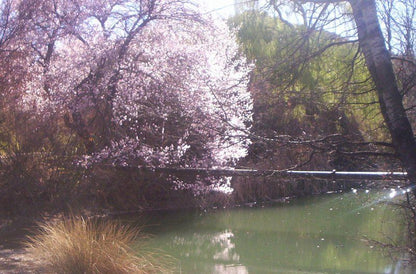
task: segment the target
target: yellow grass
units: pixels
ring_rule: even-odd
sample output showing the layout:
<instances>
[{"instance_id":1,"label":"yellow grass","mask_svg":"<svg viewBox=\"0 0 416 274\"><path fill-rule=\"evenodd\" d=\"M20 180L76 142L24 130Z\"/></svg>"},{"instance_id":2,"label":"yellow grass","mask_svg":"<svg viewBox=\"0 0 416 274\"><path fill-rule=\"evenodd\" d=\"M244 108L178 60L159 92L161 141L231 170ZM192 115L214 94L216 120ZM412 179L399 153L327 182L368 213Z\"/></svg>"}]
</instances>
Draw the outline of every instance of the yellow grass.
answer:
<instances>
[{"instance_id":1,"label":"yellow grass","mask_svg":"<svg viewBox=\"0 0 416 274\"><path fill-rule=\"evenodd\" d=\"M130 248L132 242L137 240L138 234L137 230L114 221L93 221L80 218L70 217L57 222L40 224L39 234L29 238L27 250L32 257L41 264L45 272L50 273L78 273L82 274L87 273L146 273L165 272L166 270L161 267L162 255L158 259L156 255L149 252L139 251L139 255Z\"/></svg>"}]
</instances>

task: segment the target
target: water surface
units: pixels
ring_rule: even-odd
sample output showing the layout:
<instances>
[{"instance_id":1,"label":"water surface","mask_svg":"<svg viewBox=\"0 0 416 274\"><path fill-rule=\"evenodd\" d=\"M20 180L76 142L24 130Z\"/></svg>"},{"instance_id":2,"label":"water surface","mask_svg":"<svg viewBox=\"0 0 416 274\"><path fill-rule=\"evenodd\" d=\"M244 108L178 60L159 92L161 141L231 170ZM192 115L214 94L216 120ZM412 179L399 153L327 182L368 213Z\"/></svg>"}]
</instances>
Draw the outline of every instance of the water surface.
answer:
<instances>
[{"instance_id":1,"label":"water surface","mask_svg":"<svg viewBox=\"0 0 416 274\"><path fill-rule=\"evenodd\" d=\"M139 225L145 225L144 230L154 236L148 243L150 248L159 249L175 258L176 273L413 273L411 269L404 267L405 254L400 254L396 259L389 255L389 251L368 243L366 239L377 240L386 243L402 244L405 240L405 227L402 211L384 202L392 197L390 190L381 192L360 190L348 193L326 195L293 200L288 203L277 203L273 205L201 212L197 211L181 211L153 212L140 217Z\"/></svg>"}]
</instances>

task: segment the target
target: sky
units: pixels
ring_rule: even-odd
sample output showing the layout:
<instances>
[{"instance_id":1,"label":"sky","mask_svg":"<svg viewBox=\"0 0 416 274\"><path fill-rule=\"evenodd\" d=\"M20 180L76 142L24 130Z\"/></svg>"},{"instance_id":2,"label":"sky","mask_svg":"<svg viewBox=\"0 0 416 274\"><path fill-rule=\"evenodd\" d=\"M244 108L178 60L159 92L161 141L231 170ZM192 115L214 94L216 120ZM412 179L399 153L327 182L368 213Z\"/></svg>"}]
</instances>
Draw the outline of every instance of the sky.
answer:
<instances>
[{"instance_id":1,"label":"sky","mask_svg":"<svg viewBox=\"0 0 416 274\"><path fill-rule=\"evenodd\" d=\"M234 15L234 0L195 0L195 2L201 5L203 10L203 11L211 13L211 12L217 14L223 18L226 18L230 16Z\"/></svg>"}]
</instances>

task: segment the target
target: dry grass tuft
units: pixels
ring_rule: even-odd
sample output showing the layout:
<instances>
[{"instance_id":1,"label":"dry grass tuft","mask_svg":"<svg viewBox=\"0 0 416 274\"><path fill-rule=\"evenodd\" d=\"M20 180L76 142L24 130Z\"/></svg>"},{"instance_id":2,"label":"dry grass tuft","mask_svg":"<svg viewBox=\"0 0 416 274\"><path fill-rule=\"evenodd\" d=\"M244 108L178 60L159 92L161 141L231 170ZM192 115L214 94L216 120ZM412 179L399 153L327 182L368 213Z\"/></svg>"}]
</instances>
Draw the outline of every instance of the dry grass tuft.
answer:
<instances>
[{"instance_id":1,"label":"dry grass tuft","mask_svg":"<svg viewBox=\"0 0 416 274\"><path fill-rule=\"evenodd\" d=\"M94 221L81 218L69 217L57 222L41 224L39 224L39 232L36 236L30 237L27 245L27 249L31 257L40 263L45 272L52 273L81 273L147 273L164 272L167 270L162 267L164 258L156 255L150 252L141 251L134 251L131 248L132 243L142 236L138 236L138 230L114 221ZM135 254L139 252L140 255Z\"/></svg>"}]
</instances>

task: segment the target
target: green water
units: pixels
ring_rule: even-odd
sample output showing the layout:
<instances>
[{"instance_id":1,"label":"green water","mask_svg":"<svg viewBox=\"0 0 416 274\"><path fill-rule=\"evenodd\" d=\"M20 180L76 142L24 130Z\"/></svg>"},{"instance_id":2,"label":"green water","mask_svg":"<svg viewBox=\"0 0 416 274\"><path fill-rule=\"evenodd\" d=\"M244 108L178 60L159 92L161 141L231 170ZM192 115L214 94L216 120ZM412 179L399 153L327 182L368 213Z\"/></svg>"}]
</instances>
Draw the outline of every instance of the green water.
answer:
<instances>
[{"instance_id":1,"label":"green water","mask_svg":"<svg viewBox=\"0 0 416 274\"><path fill-rule=\"evenodd\" d=\"M145 224L144 231L153 235L146 248L161 250L175 258L176 273L413 273L409 267L403 268L405 253L394 259L387 255L389 250L365 243L366 238L377 240L388 243L403 243L405 236L405 227L401 210L380 201L389 200L389 192L359 191L357 193L333 194L293 200L288 203L251 208L247 207L235 209L204 212L191 211L155 212L141 217L140 225Z\"/></svg>"},{"instance_id":2,"label":"green water","mask_svg":"<svg viewBox=\"0 0 416 274\"><path fill-rule=\"evenodd\" d=\"M173 259L174 273L392 273L416 273L416 269L407 266L407 255L398 253L389 254L392 250L368 243L365 239L370 239L389 244L404 245L406 241L406 229L403 213L399 207L389 205L388 202L399 202L405 198L399 195L391 199L391 191L372 191L358 190L358 193L331 194L291 200L287 203L277 203L273 205L211 210L207 212L193 211L154 211L141 216L128 216L121 218L126 222L138 225L145 233L153 235L145 244L145 249L158 253L169 254ZM9 252L10 248L21 248L21 243L32 227L23 225L0 235L0 252ZM137 242L141 250L143 246L143 242ZM0 264L0 273L4 267Z\"/></svg>"}]
</instances>

